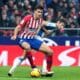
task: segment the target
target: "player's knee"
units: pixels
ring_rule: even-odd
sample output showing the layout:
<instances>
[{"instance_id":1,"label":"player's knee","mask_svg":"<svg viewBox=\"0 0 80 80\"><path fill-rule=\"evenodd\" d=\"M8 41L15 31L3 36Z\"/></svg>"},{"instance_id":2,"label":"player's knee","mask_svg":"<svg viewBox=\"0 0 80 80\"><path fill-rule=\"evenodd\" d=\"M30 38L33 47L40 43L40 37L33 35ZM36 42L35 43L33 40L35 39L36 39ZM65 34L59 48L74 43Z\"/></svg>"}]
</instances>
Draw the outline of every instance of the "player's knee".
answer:
<instances>
[{"instance_id":1,"label":"player's knee","mask_svg":"<svg viewBox=\"0 0 80 80\"><path fill-rule=\"evenodd\" d=\"M53 53L54 53L52 49L50 49L47 54L48 55L53 55Z\"/></svg>"},{"instance_id":2,"label":"player's knee","mask_svg":"<svg viewBox=\"0 0 80 80\"><path fill-rule=\"evenodd\" d=\"M22 43L22 47L28 51L29 49L30 51L30 45L26 44L27 43Z\"/></svg>"},{"instance_id":3,"label":"player's knee","mask_svg":"<svg viewBox=\"0 0 80 80\"><path fill-rule=\"evenodd\" d=\"M24 49L26 49L28 52L30 50L30 46L25 46Z\"/></svg>"}]
</instances>

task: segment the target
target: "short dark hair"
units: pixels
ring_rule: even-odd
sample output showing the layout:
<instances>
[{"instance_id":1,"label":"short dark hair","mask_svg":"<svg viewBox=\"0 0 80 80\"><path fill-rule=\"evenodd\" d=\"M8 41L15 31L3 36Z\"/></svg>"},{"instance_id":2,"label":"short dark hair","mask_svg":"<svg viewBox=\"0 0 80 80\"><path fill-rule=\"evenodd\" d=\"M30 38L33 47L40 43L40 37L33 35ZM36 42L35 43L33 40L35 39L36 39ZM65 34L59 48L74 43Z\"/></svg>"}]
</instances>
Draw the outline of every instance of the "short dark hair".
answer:
<instances>
[{"instance_id":1,"label":"short dark hair","mask_svg":"<svg viewBox=\"0 0 80 80\"><path fill-rule=\"evenodd\" d=\"M43 7L41 5L37 5L34 9L35 10L39 9L42 10L43 10Z\"/></svg>"},{"instance_id":2,"label":"short dark hair","mask_svg":"<svg viewBox=\"0 0 80 80\"><path fill-rule=\"evenodd\" d=\"M66 24L66 20L62 19L60 19L57 21L64 22L62 23Z\"/></svg>"}]
</instances>

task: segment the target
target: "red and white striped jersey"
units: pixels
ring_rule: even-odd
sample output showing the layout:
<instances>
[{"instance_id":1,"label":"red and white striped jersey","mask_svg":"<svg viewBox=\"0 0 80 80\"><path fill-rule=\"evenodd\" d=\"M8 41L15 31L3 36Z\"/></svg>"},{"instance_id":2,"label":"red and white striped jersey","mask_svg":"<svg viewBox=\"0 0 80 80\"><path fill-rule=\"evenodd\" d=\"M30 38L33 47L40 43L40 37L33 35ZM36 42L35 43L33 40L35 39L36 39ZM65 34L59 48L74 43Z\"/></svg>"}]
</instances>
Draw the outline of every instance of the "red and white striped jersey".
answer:
<instances>
[{"instance_id":1,"label":"red and white striped jersey","mask_svg":"<svg viewBox=\"0 0 80 80\"><path fill-rule=\"evenodd\" d=\"M21 21L19 25L20 25L20 26L23 30L20 35L21 39L23 37L24 38L28 38L28 39L32 38L36 35L38 30L41 26L40 26L42 23L43 19L41 18L37 20L36 21L32 15L28 15L24 17L22 21Z\"/></svg>"}]
</instances>

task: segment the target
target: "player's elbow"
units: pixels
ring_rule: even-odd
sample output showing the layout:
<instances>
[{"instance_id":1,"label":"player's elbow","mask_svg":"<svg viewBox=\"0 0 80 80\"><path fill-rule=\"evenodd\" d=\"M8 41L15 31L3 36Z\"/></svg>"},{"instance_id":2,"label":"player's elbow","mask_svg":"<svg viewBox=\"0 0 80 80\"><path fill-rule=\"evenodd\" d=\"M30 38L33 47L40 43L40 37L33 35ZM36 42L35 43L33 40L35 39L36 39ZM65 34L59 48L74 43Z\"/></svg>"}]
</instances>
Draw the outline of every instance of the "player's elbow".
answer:
<instances>
[{"instance_id":1,"label":"player's elbow","mask_svg":"<svg viewBox=\"0 0 80 80\"><path fill-rule=\"evenodd\" d=\"M17 31L21 31L21 27L18 25L16 28Z\"/></svg>"}]
</instances>

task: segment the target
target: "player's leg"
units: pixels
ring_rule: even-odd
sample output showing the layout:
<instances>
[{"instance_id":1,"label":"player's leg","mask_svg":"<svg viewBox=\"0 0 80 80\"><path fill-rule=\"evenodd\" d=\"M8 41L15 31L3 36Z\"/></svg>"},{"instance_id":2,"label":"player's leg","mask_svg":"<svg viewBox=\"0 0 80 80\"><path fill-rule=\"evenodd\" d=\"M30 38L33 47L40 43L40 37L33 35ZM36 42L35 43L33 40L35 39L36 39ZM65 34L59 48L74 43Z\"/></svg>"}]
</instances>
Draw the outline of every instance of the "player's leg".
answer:
<instances>
[{"instance_id":1,"label":"player's leg","mask_svg":"<svg viewBox=\"0 0 80 80\"><path fill-rule=\"evenodd\" d=\"M31 49L30 50L30 46L27 42L23 42L22 45L23 48L27 49L26 50L25 52L25 49L21 57L18 58L17 61L14 62L12 67L11 68L8 73L8 76L12 76L12 74L15 70L17 67L18 66L19 66L26 57L27 51L29 53ZM26 47L24 47L24 46L25 46Z\"/></svg>"},{"instance_id":2,"label":"player's leg","mask_svg":"<svg viewBox=\"0 0 80 80\"><path fill-rule=\"evenodd\" d=\"M48 56L46 57L47 63L47 73L50 72L51 72L52 75L51 69L52 65L52 58L53 52L51 48L46 45L47 44L42 41L38 39L34 38L33 40L32 38L31 47L34 49L39 50L43 52Z\"/></svg>"},{"instance_id":3,"label":"player's leg","mask_svg":"<svg viewBox=\"0 0 80 80\"><path fill-rule=\"evenodd\" d=\"M41 73L45 74L43 73L47 72L47 66L46 59L46 55L45 55L42 65ZM39 37L41 36L36 36L36 40L37 39L41 41L44 41L43 38Z\"/></svg>"},{"instance_id":4,"label":"player's leg","mask_svg":"<svg viewBox=\"0 0 80 80\"><path fill-rule=\"evenodd\" d=\"M41 51L45 53L46 55L47 68L47 72L48 71L46 75L48 74L52 75L53 73L52 71L51 73L52 63L53 51L51 48L46 45L46 43L42 43L39 49Z\"/></svg>"},{"instance_id":5,"label":"player's leg","mask_svg":"<svg viewBox=\"0 0 80 80\"><path fill-rule=\"evenodd\" d=\"M24 43L23 42L22 47L26 50L23 52L27 55L26 56L28 59L30 63L32 68L35 68L36 67L33 61L31 47L30 49L30 45L28 45ZM30 43L30 42L29 41L29 43ZM27 46L28 46L28 47L27 48ZM25 56L25 55L24 54L24 56Z\"/></svg>"},{"instance_id":6,"label":"player's leg","mask_svg":"<svg viewBox=\"0 0 80 80\"><path fill-rule=\"evenodd\" d=\"M46 56L45 56L43 61L42 64L41 73L45 74L43 73L47 72L47 67Z\"/></svg>"},{"instance_id":7,"label":"player's leg","mask_svg":"<svg viewBox=\"0 0 80 80\"><path fill-rule=\"evenodd\" d=\"M31 44L35 42L31 39L28 39L27 42L23 43L22 46L26 51L27 55L26 55L28 58L30 62L31 66L33 70L38 70L34 64L33 61L31 53L31 47L32 49ZM28 42L29 45L25 44ZM28 57L28 55L29 55L29 56Z\"/></svg>"},{"instance_id":8,"label":"player's leg","mask_svg":"<svg viewBox=\"0 0 80 80\"><path fill-rule=\"evenodd\" d=\"M26 52L26 51L25 49L26 56L28 59L32 69L35 68L36 68L36 66L33 59L32 54L33 51Z\"/></svg>"}]
</instances>

